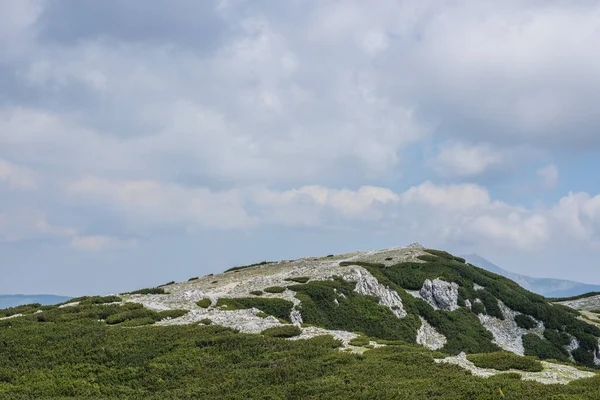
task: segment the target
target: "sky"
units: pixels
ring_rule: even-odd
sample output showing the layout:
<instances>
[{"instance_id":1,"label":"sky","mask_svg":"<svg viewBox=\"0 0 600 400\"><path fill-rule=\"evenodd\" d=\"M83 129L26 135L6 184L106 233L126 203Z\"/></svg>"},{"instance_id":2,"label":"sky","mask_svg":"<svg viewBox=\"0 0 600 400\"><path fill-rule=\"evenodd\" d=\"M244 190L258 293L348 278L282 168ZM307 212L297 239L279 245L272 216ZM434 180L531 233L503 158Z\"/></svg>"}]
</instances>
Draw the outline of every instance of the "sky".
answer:
<instances>
[{"instance_id":1,"label":"sky","mask_svg":"<svg viewBox=\"0 0 600 400\"><path fill-rule=\"evenodd\" d=\"M221 271L234 265L399 246L415 242L460 254L476 252L509 271L541 277L556 277L600 284L600 118L600 5L599 1L530 0L482 1L310 0L154 0L150 1L0 0L0 293L52 293L70 295L116 293Z\"/></svg>"}]
</instances>

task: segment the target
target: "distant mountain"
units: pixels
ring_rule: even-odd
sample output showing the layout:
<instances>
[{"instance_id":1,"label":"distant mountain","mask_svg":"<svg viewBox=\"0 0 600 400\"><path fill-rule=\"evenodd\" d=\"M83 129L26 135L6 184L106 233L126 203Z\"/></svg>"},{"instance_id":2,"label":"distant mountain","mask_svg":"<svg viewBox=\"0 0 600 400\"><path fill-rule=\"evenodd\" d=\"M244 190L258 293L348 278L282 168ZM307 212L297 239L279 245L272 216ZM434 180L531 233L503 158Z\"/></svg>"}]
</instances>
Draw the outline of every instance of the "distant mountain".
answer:
<instances>
[{"instance_id":1,"label":"distant mountain","mask_svg":"<svg viewBox=\"0 0 600 400\"><path fill-rule=\"evenodd\" d=\"M0 295L0 309L5 308L14 307L26 304L39 303L43 305L51 305L59 303L64 302L70 299L72 297L62 296L41 294L27 295L18 294L16 295Z\"/></svg>"},{"instance_id":2,"label":"distant mountain","mask_svg":"<svg viewBox=\"0 0 600 400\"><path fill-rule=\"evenodd\" d=\"M596 292L600 291L600 285L592 285L574 281L549 278L536 278L511 272L503 269L477 254L470 254L462 256L469 263L510 279L514 281L527 290L540 294L546 297L569 297L591 292Z\"/></svg>"}]
</instances>

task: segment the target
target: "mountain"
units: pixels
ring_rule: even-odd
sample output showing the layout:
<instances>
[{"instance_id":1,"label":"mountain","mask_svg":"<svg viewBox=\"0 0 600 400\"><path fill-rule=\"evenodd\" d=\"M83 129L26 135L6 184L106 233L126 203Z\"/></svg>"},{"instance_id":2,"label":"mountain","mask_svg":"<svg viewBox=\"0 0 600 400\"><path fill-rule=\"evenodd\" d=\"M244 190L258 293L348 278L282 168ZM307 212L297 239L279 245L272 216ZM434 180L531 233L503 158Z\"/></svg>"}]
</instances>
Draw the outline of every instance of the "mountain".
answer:
<instances>
[{"instance_id":1,"label":"mountain","mask_svg":"<svg viewBox=\"0 0 600 400\"><path fill-rule=\"evenodd\" d=\"M14 295L0 295L0 308L5 308L14 307L26 304L38 303L42 305L51 305L61 303L67 301L71 297L43 294L25 295L19 294Z\"/></svg>"},{"instance_id":2,"label":"mountain","mask_svg":"<svg viewBox=\"0 0 600 400\"><path fill-rule=\"evenodd\" d=\"M445 399L468 398L490 399L504 397L516 399L557 398L598 399L600 328L573 309L526 290L510 279L466 263L463 258L415 244L405 247L237 266L224 272L117 295L80 297L55 306L26 305L0 310L0 398L191 398L266 399L295 398L412 398Z\"/></svg>"},{"instance_id":3,"label":"mountain","mask_svg":"<svg viewBox=\"0 0 600 400\"><path fill-rule=\"evenodd\" d=\"M507 271L499 267L488 260L477 254L471 254L462 256L467 262L508 278L516 282L524 288L547 297L570 297L591 292L600 292L600 285L592 285L574 281L548 278L536 278Z\"/></svg>"}]
</instances>

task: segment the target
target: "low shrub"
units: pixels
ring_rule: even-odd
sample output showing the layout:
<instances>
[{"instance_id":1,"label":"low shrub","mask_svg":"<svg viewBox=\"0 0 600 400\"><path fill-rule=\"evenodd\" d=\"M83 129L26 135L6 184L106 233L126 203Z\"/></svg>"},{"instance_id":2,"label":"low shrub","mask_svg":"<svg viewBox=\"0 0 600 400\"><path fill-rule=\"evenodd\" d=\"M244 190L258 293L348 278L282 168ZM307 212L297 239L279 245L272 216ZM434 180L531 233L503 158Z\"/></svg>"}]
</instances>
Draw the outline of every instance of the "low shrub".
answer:
<instances>
[{"instance_id":1,"label":"low shrub","mask_svg":"<svg viewBox=\"0 0 600 400\"><path fill-rule=\"evenodd\" d=\"M232 310L256 308L268 314L284 320L285 322L290 322L290 314L294 304L291 302L286 300L274 298L218 298L216 306L226 310Z\"/></svg>"},{"instance_id":2,"label":"low shrub","mask_svg":"<svg viewBox=\"0 0 600 400\"><path fill-rule=\"evenodd\" d=\"M81 305L96 304L116 303L122 301L122 298L118 296L112 295L108 296L96 296L88 297L80 302Z\"/></svg>"},{"instance_id":3,"label":"low shrub","mask_svg":"<svg viewBox=\"0 0 600 400\"><path fill-rule=\"evenodd\" d=\"M199 320L199 323L206 325L210 325L212 324L212 320L207 318L206 318Z\"/></svg>"},{"instance_id":4,"label":"low shrub","mask_svg":"<svg viewBox=\"0 0 600 400\"><path fill-rule=\"evenodd\" d=\"M264 289L264 292L277 294L278 293L283 293L286 289L286 288L278 286L271 286L273 287L268 287Z\"/></svg>"},{"instance_id":5,"label":"low shrub","mask_svg":"<svg viewBox=\"0 0 600 400\"><path fill-rule=\"evenodd\" d=\"M168 282L164 284L158 286L158 287L162 287L171 285L176 283L175 281L171 281L169 282Z\"/></svg>"},{"instance_id":6,"label":"low shrub","mask_svg":"<svg viewBox=\"0 0 600 400\"><path fill-rule=\"evenodd\" d=\"M365 346L369 345L370 341L368 337L366 336L361 335L349 341L349 344L353 346Z\"/></svg>"},{"instance_id":7,"label":"low shrub","mask_svg":"<svg viewBox=\"0 0 600 400\"><path fill-rule=\"evenodd\" d=\"M471 311L477 315L482 314L486 314L485 308L482 302L478 301L473 301L472 304Z\"/></svg>"},{"instance_id":8,"label":"low shrub","mask_svg":"<svg viewBox=\"0 0 600 400\"><path fill-rule=\"evenodd\" d=\"M310 279L310 277L289 277L291 278L286 278L285 281L300 283L307 283Z\"/></svg>"},{"instance_id":9,"label":"low shrub","mask_svg":"<svg viewBox=\"0 0 600 400\"><path fill-rule=\"evenodd\" d=\"M526 329L532 329L536 327L537 327L537 323L529 316L524 314L519 314L515 316L515 321L517 325L521 328Z\"/></svg>"},{"instance_id":10,"label":"low shrub","mask_svg":"<svg viewBox=\"0 0 600 400\"><path fill-rule=\"evenodd\" d=\"M178 318L185 315L190 311L186 310L182 310L177 309L173 310L168 310L157 312L157 317L156 315L155 320L159 321L165 319L173 319Z\"/></svg>"},{"instance_id":11,"label":"low shrub","mask_svg":"<svg viewBox=\"0 0 600 400\"><path fill-rule=\"evenodd\" d=\"M269 317L269 314L265 313L261 311L260 311L255 315L261 318L265 318Z\"/></svg>"},{"instance_id":12,"label":"low shrub","mask_svg":"<svg viewBox=\"0 0 600 400\"><path fill-rule=\"evenodd\" d=\"M256 296L261 296L264 292L261 290L254 290L249 293Z\"/></svg>"},{"instance_id":13,"label":"low shrub","mask_svg":"<svg viewBox=\"0 0 600 400\"><path fill-rule=\"evenodd\" d=\"M483 368L489 368L504 371L513 369L530 372L539 372L543 371L543 366L540 361L532 357L527 357L521 356L508 352L492 352L494 353L472 354L467 355L467 359L472 362L478 367Z\"/></svg>"},{"instance_id":14,"label":"low shrub","mask_svg":"<svg viewBox=\"0 0 600 400\"><path fill-rule=\"evenodd\" d=\"M198 277L193 277L189 279L188 278L188 282L197 280L200 278Z\"/></svg>"},{"instance_id":15,"label":"low shrub","mask_svg":"<svg viewBox=\"0 0 600 400\"><path fill-rule=\"evenodd\" d=\"M301 334L301 329L295 325L284 325L282 326L278 326L266 329L261 332L262 335L273 337L284 338L288 338L298 336Z\"/></svg>"},{"instance_id":16,"label":"low shrub","mask_svg":"<svg viewBox=\"0 0 600 400\"><path fill-rule=\"evenodd\" d=\"M260 262L248 265L242 266L237 266L226 270L225 272L230 272L237 271L248 268L253 267L265 265L275 263L272 261L262 261Z\"/></svg>"},{"instance_id":17,"label":"low shrub","mask_svg":"<svg viewBox=\"0 0 600 400\"><path fill-rule=\"evenodd\" d=\"M213 301L209 298L204 298L196 302L197 305L203 308L207 308L211 306L212 302Z\"/></svg>"},{"instance_id":18,"label":"low shrub","mask_svg":"<svg viewBox=\"0 0 600 400\"><path fill-rule=\"evenodd\" d=\"M166 293L163 288L160 288L157 287L153 288L147 288L134 291L127 293L132 295L139 294L143 295L154 294L166 294Z\"/></svg>"}]
</instances>

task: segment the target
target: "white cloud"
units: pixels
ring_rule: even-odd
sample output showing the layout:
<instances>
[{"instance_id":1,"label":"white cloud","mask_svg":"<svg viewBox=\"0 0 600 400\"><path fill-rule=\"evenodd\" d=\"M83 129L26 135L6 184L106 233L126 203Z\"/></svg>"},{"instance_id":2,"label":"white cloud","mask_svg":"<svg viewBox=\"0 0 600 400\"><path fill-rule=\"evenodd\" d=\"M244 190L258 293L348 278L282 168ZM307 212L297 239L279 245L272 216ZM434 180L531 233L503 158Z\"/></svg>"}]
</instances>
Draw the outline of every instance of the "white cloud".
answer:
<instances>
[{"instance_id":1,"label":"white cloud","mask_svg":"<svg viewBox=\"0 0 600 400\"><path fill-rule=\"evenodd\" d=\"M418 186L412 187L401 195L401 199L404 204L423 204L437 208L443 208L452 211L468 211L490 205L490 197L486 189L474 184L466 184L439 186L427 181Z\"/></svg>"},{"instance_id":2,"label":"white cloud","mask_svg":"<svg viewBox=\"0 0 600 400\"><path fill-rule=\"evenodd\" d=\"M9 211L0 211L0 239L9 242L16 242L24 240L43 238L67 238L76 234L76 229L72 227L48 222L46 215L39 211L23 209L15 209Z\"/></svg>"},{"instance_id":3,"label":"white cloud","mask_svg":"<svg viewBox=\"0 0 600 400\"><path fill-rule=\"evenodd\" d=\"M451 143L442 147L433 162L433 166L438 174L446 176L472 176L479 175L506 162L504 155L498 150L493 150L488 144L468 145L460 143Z\"/></svg>"},{"instance_id":4,"label":"white cloud","mask_svg":"<svg viewBox=\"0 0 600 400\"><path fill-rule=\"evenodd\" d=\"M137 243L135 239L124 240L110 236L96 235L94 236L78 236L73 238L70 243L71 247L77 250L84 251L98 251L110 249L129 249L135 247Z\"/></svg>"},{"instance_id":5,"label":"white cloud","mask_svg":"<svg viewBox=\"0 0 600 400\"><path fill-rule=\"evenodd\" d=\"M35 172L27 168L22 167L6 161L0 158L0 182L6 182L11 188L28 189L34 189L38 186Z\"/></svg>"},{"instance_id":6,"label":"white cloud","mask_svg":"<svg viewBox=\"0 0 600 400\"><path fill-rule=\"evenodd\" d=\"M153 181L112 181L89 177L69 184L67 190L69 194L80 201L90 204L107 205L123 213L128 217L135 219L141 226L147 223L162 224L173 224L192 228L234 229L250 227L255 224L255 220L247 214L243 206L243 202L238 193L234 191L214 192L204 188L187 188L170 184L163 184Z\"/></svg>"},{"instance_id":7,"label":"white cloud","mask_svg":"<svg viewBox=\"0 0 600 400\"><path fill-rule=\"evenodd\" d=\"M542 178L544 186L548 188L554 188L558 182L559 174L558 169L555 164L551 164L542 168L541 168L536 171L537 175Z\"/></svg>"}]
</instances>

